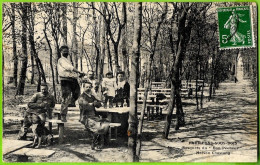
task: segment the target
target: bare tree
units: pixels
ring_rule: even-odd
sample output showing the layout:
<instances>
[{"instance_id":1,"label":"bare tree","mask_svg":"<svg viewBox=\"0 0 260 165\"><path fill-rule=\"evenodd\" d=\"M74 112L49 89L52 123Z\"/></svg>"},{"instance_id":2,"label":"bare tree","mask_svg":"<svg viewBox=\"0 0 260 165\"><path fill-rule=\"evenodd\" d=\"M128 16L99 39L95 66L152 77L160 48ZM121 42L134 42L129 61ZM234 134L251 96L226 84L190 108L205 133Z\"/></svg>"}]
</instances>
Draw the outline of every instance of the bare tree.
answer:
<instances>
[{"instance_id":1,"label":"bare tree","mask_svg":"<svg viewBox=\"0 0 260 165\"><path fill-rule=\"evenodd\" d=\"M19 3L19 6L22 13L21 18L22 16L21 22L22 20L22 34L21 38L22 46L22 59L21 57L22 64L20 72L20 78L18 83L18 87L17 90L16 95L23 95L24 93L25 82L26 78L27 66L28 61L27 50L27 26L26 28L27 24L28 9L29 3Z\"/></svg>"},{"instance_id":2,"label":"bare tree","mask_svg":"<svg viewBox=\"0 0 260 165\"><path fill-rule=\"evenodd\" d=\"M77 32L77 28L78 12L78 4L77 2L73 2L73 17L72 24L73 28L72 43L72 57L74 65L74 67L78 69L78 47Z\"/></svg>"},{"instance_id":3,"label":"bare tree","mask_svg":"<svg viewBox=\"0 0 260 165\"><path fill-rule=\"evenodd\" d=\"M123 61L123 65L122 69L124 70L126 74L126 75L127 80L129 76L129 68L128 59L129 61L127 50L127 41L126 43L127 37L127 15L126 4L127 3L123 2L122 14L121 15L121 21L122 19L124 23L125 21L125 25L122 29L122 40L121 44L122 48Z\"/></svg>"},{"instance_id":4,"label":"bare tree","mask_svg":"<svg viewBox=\"0 0 260 165\"><path fill-rule=\"evenodd\" d=\"M163 22L166 17L167 12L168 8L167 3L164 3L162 15L161 16L156 27L155 35L153 36L152 37L151 31L151 27L148 26L148 30L150 34L150 42L151 46L150 57L148 63L148 70L147 68L148 74L147 79L145 85L145 90L143 99L143 103L141 111L141 117L139 121L138 132L138 142L137 153L138 157L140 155L141 145L141 136L143 123L144 117L144 113L146 108L146 104L148 93L149 88L150 88L152 72L151 73L153 61L154 59L154 55L156 50L156 46L159 33L160 33L160 29ZM151 24L151 22L147 23L150 24Z\"/></svg>"},{"instance_id":5,"label":"bare tree","mask_svg":"<svg viewBox=\"0 0 260 165\"><path fill-rule=\"evenodd\" d=\"M15 3L11 3L11 7L12 11L11 16L12 34L13 46L13 61L14 67L13 72L14 86L17 87L17 80L18 64L17 48L16 45L16 36L15 27L16 29L15 24L16 19L15 16L15 10L16 6Z\"/></svg>"},{"instance_id":6,"label":"bare tree","mask_svg":"<svg viewBox=\"0 0 260 165\"><path fill-rule=\"evenodd\" d=\"M185 26L187 17L188 11L190 8L189 4L185 3L182 3L182 9L180 15L178 19L178 38L177 43L176 54L172 68L171 73L171 98L169 102L168 111L167 113L163 137L168 139L168 136L172 119L172 115L174 107L176 103L176 102L181 101L176 99L176 98L178 94L178 96L180 100L179 88L179 74L180 64L184 54L183 54L189 39L186 33L190 33L190 26L191 22ZM176 116L181 115L179 111L176 111ZM172 39L170 43L172 47L173 45L173 41ZM170 34L172 34L171 29L168 30L170 30ZM174 48L172 48L172 51L174 51Z\"/></svg>"},{"instance_id":7,"label":"bare tree","mask_svg":"<svg viewBox=\"0 0 260 165\"><path fill-rule=\"evenodd\" d=\"M137 91L138 83L139 67L140 47L141 38L142 24L142 3L140 2L135 4L135 13L134 32L134 36L132 50L131 65L130 84L131 88L130 93L130 109L129 116L128 139L128 143L129 161L133 162L138 161L139 161L138 157L136 154L137 133L138 118L137 117Z\"/></svg>"},{"instance_id":8,"label":"bare tree","mask_svg":"<svg viewBox=\"0 0 260 165\"><path fill-rule=\"evenodd\" d=\"M67 45L67 3L63 3L61 4L62 16L62 35L64 42L65 45Z\"/></svg>"}]
</instances>

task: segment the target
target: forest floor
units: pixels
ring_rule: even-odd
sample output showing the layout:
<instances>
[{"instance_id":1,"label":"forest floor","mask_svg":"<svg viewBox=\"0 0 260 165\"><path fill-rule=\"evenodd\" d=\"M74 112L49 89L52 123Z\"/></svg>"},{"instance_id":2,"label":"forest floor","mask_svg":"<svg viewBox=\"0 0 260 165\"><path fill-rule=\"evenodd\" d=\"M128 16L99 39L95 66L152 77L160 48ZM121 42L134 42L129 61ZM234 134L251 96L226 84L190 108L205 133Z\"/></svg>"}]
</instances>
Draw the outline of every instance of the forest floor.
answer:
<instances>
[{"instance_id":1,"label":"forest floor","mask_svg":"<svg viewBox=\"0 0 260 165\"><path fill-rule=\"evenodd\" d=\"M237 83L231 82L222 82L213 99L210 102L205 99L203 107L200 111L196 111L196 106L193 100L185 100L191 103L184 106L186 125L175 132L174 127L175 122L172 122L170 133L168 139L162 139L162 135L165 121L161 120L144 121L142 148L140 158L140 162L234 162L248 162L257 161L257 119L258 115L257 108L257 93L252 90L252 84L248 80L244 80ZM29 162L126 162L128 153L127 138L123 138L119 137L116 141L113 141L101 151L90 150L91 139L84 131L84 126L77 122L73 124L65 123L65 139L64 143L60 145L56 142L54 145L42 148L56 151L55 154L48 158L29 158ZM26 88L26 96L17 98L14 98L14 89L5 85L4 92L4 116L14 116L19 114L17 105L21 103L23 99L28 99L31 95L30 89ZM10 121L4 123L3 136L8 139L16 139L19 128L19 122ZM10 162L16 161L16 157L10 155L5 155L3 161ZM78 121L78 115L69 114L68 119Z\"/></svg>"}]
</instances>

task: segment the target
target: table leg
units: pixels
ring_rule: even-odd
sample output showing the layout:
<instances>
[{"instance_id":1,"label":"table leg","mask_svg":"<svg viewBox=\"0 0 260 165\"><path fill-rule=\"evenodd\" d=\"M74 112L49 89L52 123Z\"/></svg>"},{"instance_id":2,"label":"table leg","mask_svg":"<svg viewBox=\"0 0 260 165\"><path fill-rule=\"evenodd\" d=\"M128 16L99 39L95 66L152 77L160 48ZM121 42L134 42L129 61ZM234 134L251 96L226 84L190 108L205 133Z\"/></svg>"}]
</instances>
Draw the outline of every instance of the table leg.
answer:
<instances>
[{"instance_id":1,"label":"table leg","mask_svg":"<svg viewBox=\"0 0 260 165\"><path fill-rule=\"evenodd\" d=\"M151 112L151 118L154 119L154 107L151 107L152 111Z\"/></svg>"},{"instance_id":2,"label":"table leg","mask_svg":"<svg viewBox=\"0 0 260 165\"><path fill-rule=\"evenodd\" d=\"M147 119L149 122L150 118L150 107L148 105L147 110Z\"/></svg>"},{"instance_id":3,"label":"table leg","mask_svg":"<svg viewBox=\"0 0 260 165\"><path fill-rule=\"evenodd\" d=\"M57 114L58 120L61 120L61 114L59 113Z\"/></svg>"},{"instance_id":4,"label":"table leg","mask_svg":"<svg viewBox=\"0 0 260 165\"><path fill-rule=\"evenodd\" d=\"M52 134L52 123L50 121L48 125L50 133Z\"/></svg>"},{"instance_id":5,"label":"table leg","mask_svg":"<svg viewBox=\"0 0 260 165\"><path fill-rule=\"evenodd\" d=\"M58 123L59 139L59 144L62 144L64 139L64 123Z\"/></svg>"},{"instance_id":6,"label":"table leg","mask_svg":"<svg viewBox=\"0 0 260 165\"><path fill-rule=\"evenodd\" d=\"M113 118L111 113L110 112L107 116L107 118L111 123L113 120Z\"/></svg>"},{"instance_id":7,"label":"table leg","mask_svg":"<svg viewBox=\"0 0 260 165\"><path fill-rule=\"evenodd\" d=\"M111 129L113 128L109 127L109 138L108 140L110 143L111 139Z\"/></svg>"}]
</instances>

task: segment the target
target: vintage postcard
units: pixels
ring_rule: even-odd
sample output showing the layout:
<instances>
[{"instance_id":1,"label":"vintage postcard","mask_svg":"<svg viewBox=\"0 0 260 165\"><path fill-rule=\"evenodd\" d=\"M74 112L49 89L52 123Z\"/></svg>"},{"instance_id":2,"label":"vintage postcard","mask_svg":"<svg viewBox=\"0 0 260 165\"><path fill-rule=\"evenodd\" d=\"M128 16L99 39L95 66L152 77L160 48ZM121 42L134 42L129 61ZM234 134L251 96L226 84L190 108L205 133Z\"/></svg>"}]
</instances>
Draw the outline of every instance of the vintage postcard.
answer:
<instances>
[{"instance_id":1,"label":"vintage postcard","mask_svg":"<svg viewBox=\"0 0 260 165\"><path fill-rule=\"evenodd\" d=\"M2 162L155 162L257 162L258 158L258 92L258 41L257 3L249 2L99 2L2 2L2 78L3 82L2 113Z\"/></svg>"}]
</instances>

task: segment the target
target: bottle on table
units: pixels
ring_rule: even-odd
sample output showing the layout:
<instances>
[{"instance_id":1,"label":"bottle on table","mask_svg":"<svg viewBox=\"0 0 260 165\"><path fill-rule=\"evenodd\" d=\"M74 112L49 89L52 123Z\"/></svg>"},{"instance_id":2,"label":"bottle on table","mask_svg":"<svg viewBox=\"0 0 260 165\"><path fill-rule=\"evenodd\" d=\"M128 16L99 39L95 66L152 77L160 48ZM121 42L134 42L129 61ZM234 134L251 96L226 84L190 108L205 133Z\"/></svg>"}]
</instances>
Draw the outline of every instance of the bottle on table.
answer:
<instances>
[{"instance_id":1,"label":"bottle on table","mask_svg":"<svg viewBox=\"0 0 260 165\"><path fill-rule=\"evenodd\" d=\"M125 98L124 100L123 107L127 107L127 103Z\"/></svg>"}]
</instances>

